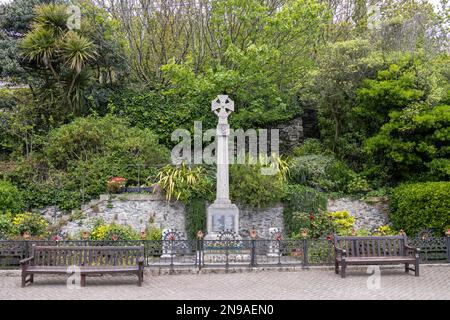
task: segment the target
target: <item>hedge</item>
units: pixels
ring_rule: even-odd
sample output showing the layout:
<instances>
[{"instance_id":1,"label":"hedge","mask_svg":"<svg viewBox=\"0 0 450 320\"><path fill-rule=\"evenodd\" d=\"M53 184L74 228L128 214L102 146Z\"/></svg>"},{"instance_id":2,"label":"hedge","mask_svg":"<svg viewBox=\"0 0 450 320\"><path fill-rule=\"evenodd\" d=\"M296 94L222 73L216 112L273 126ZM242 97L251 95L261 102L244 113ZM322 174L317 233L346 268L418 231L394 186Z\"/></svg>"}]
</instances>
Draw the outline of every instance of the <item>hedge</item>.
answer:
<instances>
[{"instance_id":1,"label":"hedge","mask_svg":"<svg viewBox=\"0 0 450 320\"><path fill-rule=\"evenodd\" d=\"M428 182L424 183L405 184L400 186L393 190L390 202L390 219L396 229L402 229L409 235L415 235L424 229L431 229L435 231L436 235L442 235L450 226L450 182Z\"/></svg>"}]
</instances>

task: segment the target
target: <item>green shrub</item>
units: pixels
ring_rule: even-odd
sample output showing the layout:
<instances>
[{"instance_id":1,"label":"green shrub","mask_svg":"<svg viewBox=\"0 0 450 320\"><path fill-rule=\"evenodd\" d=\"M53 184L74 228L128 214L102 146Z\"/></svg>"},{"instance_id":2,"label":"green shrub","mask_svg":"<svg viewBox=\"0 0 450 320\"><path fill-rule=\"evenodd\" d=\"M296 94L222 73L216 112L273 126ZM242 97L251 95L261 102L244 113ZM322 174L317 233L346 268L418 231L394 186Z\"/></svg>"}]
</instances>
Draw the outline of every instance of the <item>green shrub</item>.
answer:
<instances>
[{"instance_id":1,"label":"green shrub","mask_svg":"<svg viewBox=\"0 0 450 320\"><path fill-rule=\"evenodd\" d=\"M282 164L279 171L274 175L266 175L261 172L264 167L259 160L256 164L235 164L230 166L230 196L233 201L256 208L264 208L281 201L283 194L283 187L285 180L285 169ZM281 159L280 161L284 163Z\"/></svg>"},{"instance_id":2,"label":"green shrub","mask_svg":"<svg viewBox=\"0 0 450 320\"><path fill-rule=\"evenodd\" d=\"M150 227L147 233L147 240L160 241L162 238L162 231L160 228Z\"/></svg>"},{"instance_id":3,"label":"green shrub","mask_svg":"<svg viewBox=\"0 0 450 320\"><path fill-rule=\"evenodd\" d=\"M91 240L99 241L103 241L105 240L109 241L114 240L139 240L140 238L139 234L131 226L125 225L121 225L114 223L108 225L102 224L97 224L92 231L91 235Z\"/></svg>"},{"instance_id":4,"label":"green shrub","mask_svg":"<svg viewBox=\"0 0 450 320\"><path fill-rule=\"evenodd\" d=\"M188 239L196 239L196 235L199 230L205 232L206 228L206 204L204 199L192 199L187 203L186 208L186 230Z\"/></svg>"},{"instance_id":5,"label":"green shrub","mask_svg":"<svg viewBox=\"0 0 450 320\"><path fill-rule=\"evenodd\" d=\"M332 232L332 223L330 217L324 212L319 210L317 213L313 212L310 213L306 212L297 212L293 213L292 218L292 226L293 230L292 238L296 239L305 238L316 238L325 237Z\"/></svg>"},{"instance_id":6,"label":"green shrub","mask_svg":"<svg viewBox=\"0 0 450 320\"><path fill-rule=\"evenodd\" d=\"M355 218L350 215L348 211L343 211L341 212L335 212L329 213L330 218L331 216L332 221L333 229L336 234L342 236L351 236L354 229L355 223Z\"/></svg>"},{"instance_id":7,"label":"green shrub","mask_svg":"<svg viewBox=\"0 0 450 320\"><path fill-rule=\"evenodd\" d=\"M168 165L164 167L157 173L156 182L161 188L165 192L167 201L173 200L179 200L185 202L198 197L211 197L212 195L213 186L212 181L207 172L204 168L199 166L195 167L190 167L183 162L182 164L178 166ZM149 181L153 181L153 177L149 177Z\"/></svg>"},{"instance_id":8,"label":"green shrub","mask_svg":"<svg viewBox=\"0 0 450 320\"><path fill-rule=\"evenodd\" d=\"M57 205L62 211L69 211L76 208L80 208L82 201L82 197L81 190L66 190L73 187L71 182L61 183L61 187L52 182L42 182L42 183L30 181L22 190L25 206L28 210L44 208L48 206ZM85 199L89 199L89 195L87 193Z\"/></svg>"},{"instance_id":9,"label":"green shrub","mask_svg":"<svg viewBox=\"0 0 450 320\"><path fill-rule=\"evenodd\" d=\"M45 237L47 234L47 229L49 224L40 214L27 212L25 213L21 213L14 216L12 222L18 234L22 235L26 232L29 232L31 236L36 237Z\"/></svg>"},{"instance_id":10,"label":"green shrub","mask_svg":"<svg viewBox=\"0 0 450 320\"><path fill-rule=\"evenodd\" d=\"M289 171L289 178L291 183L300 184L328 192L353 193L357 193L364 192L369 190L369 186L366 180L362 178L352 170L344 163L333 156L323 155L316 155L308 155L296 157L290 162Z\"/></svg>"},{"instance_id":11,"label":"green shrub","mask_svg":"<svg viewBox=\"0 0 450 320\"><path fill-rule=\"evenodd\" d=\"M402 229L410 236L415 235L423 229L428 228L435 230L437 235L442 235L446 226L450 225L450 182L430 182L426 183L405 184L400 186L393 190L390 202L390 219L396 229Z\"/></svg>"},{"instance_id":12,"label":"green shrub","mask_svg":"<svg viewBox=\"0 0 450 320\"><path fill-rule=\"evenodd\" d=\"M25 202L28 209L39 208L56 204L63 210L68 211L75 208L79 208L82 203L94 198L107 191L107 182L111 177L118 176L125 177L130 185L136 185L139 177L141 183L148 176L155 176L158 167L169 162L169 151L158 143L157 137L150 131L129 127L125 121L113 116L107 116L103 118L95 117L79 118L71 123L52 130L45 139L42 151L38 151L28 158L19 160L14 170L8 173L8 178L24 191Z\"/></svg>"},{"instance_id":13,"label":"green shrub","mask_svg":"<svg viewBox=\"0 0 450 320\"><path fill-rule=\"evenodd\" d=\"M297 147L293 150L293 155L297 157L309 155L328 155L332 154L332 152L328 150L321 144L320 140L316 139L306 139L303 143L303 144Z\"/></svg>"},{"instance_id":14,"label":"green shrub","mask_svg":"<svg viewBox=\"0 0 450 320\"><path fill-rule=\"evenodd\" d=\"M374 230L373 235L374 236L392 236L397 235L400 233L395 230L392 229L391 226L387 225L383 225L385 226L381 226Z\"/></svg>"},{"instance_id":15,"label":"green shrub","mask_svg":"<svg viewBox=\"0 0 450 320\"><path fill-rule=\"evenodd\" d=\"M0 214L0 240L5 240L9 238L11 236L17 234L17 229L13 223L12 221L13 217L11 213L8 213L4 214Z\"/></svg>"},{"instance_id":16,"label":"green shrub","mask_svg":"<svg viewBox=\"0 0 450 320\"><path fill-rule=\"evenodd\" d=\"M283 212L285 229L287 234L290 235L295 232L299 232L302 227L301 225L297 225L293 215L296 213L301 212L313 214L317 214L321 211L326 211L327 205L327 199L326 195L312 188L300 185L287 185L284 189L284 195L283 199L285 203L285 207Z\"/></svg>"},{"instance_id":17,"label":"green shrub","mask_svg":"<svg viewBox=\"0 0 450 320\"><path fill-rule=\"evenodd\" d=\"M24 205L22 193L18 189L18 188L13 185L8 181L0 180L0 214L3 213L9 212L13 213L17 213L24 209Z\"/></svg>"},{"instance_id":18,"label":"green shrub","mask_svg":"<svg viewBox=\"0 0 450 320\"><path fill-rule=\"evenodd\" d=\"M49 137L49 142L44 151L51 164L57 169L65 169L75 162L81 161L84 163L95 157L108 157L111 165L115 162L119 163L136 164L140 163L147 166L161 165L168 162L169 153L167 149L158 144L157 136L147 129L139 129L131 127L122 119L109 115L103 118L93 117L79 118L69 124L60 127L50 132Z\"/></svg>"}]
</instances>

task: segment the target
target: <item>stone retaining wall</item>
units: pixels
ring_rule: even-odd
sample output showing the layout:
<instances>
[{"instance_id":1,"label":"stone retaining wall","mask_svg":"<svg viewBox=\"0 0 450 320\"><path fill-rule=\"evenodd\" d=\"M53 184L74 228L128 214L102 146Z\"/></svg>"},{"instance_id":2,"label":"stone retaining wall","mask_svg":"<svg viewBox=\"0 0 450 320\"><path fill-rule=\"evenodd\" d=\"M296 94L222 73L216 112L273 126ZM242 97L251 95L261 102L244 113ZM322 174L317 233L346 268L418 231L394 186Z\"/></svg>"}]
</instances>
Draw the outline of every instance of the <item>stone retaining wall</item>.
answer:
<instances>
[{"instance_id":1,"label":"stone retaining wall","mask_svg":"<svg viewBox=\"0 0 450 320\"><path fill-rule=\"evenodd\" d=\"M348 198L335 199L337 200L331 199L328 202L328 212L348 211L355 219L355 226L357 230L362 228L371 231L388 223L388 212L389 210L387 200L383 198L371 198L366 200L366 202L360 200L356 200Z\"/></svg>"},{"instance_id":2,"label":"stone retaining wall","mask_svg":"<svg viewBox=\"0 0 450 320\"><path fill-rule=\"evenodd\" d=\"M155 227L163 229L176 229L186 235L185 224L185 207L183 203L177 202L167 203L162 195L152 194L124 194L114 196L110 201L108 195L102 195L99 200L94 200L82 207L80 212L73 211L71 215L65 214L52 207L42 210L43 217L56 224L60 222L63 226L62 231L73 237L78 236L81 231L92 230L95 221L100 218L109 224L113 222L131 226L138 232L150 227ZM349 211L356 219L356 229L364 228L368 230L372 230L388 222L387 216L388 208L386 201L376 199L370 203L346 198L328 201L328 211ZM254 227L257 231L259 238L270 239L269 228L273 227L284 230L283 221L283 205L280 204L270 208L261 209L239 206L240 214L240 234L246 238ZM62 219L68 222L61 223Z\"/></svg>"}]
</instances>

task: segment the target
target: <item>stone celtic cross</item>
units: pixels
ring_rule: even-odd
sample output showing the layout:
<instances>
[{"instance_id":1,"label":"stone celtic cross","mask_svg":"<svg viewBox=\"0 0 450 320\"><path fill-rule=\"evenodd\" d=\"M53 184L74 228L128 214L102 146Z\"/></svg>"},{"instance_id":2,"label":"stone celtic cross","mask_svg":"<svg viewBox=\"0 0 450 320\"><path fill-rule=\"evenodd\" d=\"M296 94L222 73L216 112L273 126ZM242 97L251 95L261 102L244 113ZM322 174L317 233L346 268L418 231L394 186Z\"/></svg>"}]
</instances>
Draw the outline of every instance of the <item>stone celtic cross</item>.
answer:
<instances>
[{"instance_id":1,"label":"stone celtic cross","mask_svg":"<svg viewBox=\"0 0 450 320\"><path fill-rule=\"evenodd\" d=\"M233 111L234 113L234 102L226 95L219 95L216 100L215 99L212 103L212 111L218 116L219 120L219 124L228 124L228 117Z\"/></svg>"},{"instance_id":2,"label":"stone celtic cross","mask_svg":"<svg viewBox=\"0 0 450 320\"><path fill-rule=\"evenodd\" d=\"M213 239L218 236L220 232L224 232L225 230L229 230L234 233L238 233L239 223L239 211L236 205L232 204L229 197L229 163L228 140L230 133L230 127L228 123L228 117L234 110L234 102L226 95L219 95L216 99L212 101L212 105L211 109L218 117L218 122L216 134L217 147L216 148L217 179L216 192L216 200L208 209L208 238Z\"/></svg>"}]
</instances>

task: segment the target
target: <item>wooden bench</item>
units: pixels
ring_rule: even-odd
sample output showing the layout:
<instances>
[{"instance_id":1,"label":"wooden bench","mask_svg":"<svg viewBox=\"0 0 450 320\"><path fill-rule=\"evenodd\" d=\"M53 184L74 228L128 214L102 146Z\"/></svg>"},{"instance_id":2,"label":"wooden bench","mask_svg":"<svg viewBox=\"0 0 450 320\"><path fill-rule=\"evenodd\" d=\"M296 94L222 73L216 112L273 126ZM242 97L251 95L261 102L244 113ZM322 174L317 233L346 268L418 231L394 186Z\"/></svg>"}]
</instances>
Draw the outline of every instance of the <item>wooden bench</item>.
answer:
<instances>
[{"instance_id":1,"label":"wooden bench","mask_svg":"<svg viewBox=\"0 0 450 320\"><path fill-rule=\"evenodd\" d=\"M374 237L338 236L334 235L335 262L335 272L339 275L339 266L341 266L341 277L346 278L346 267L349 265L376 265L399 264L405 264L405 272L414 271L416 276L419 276L420 249L408 246L406 236L382 236ZM414 269L409 268L409 264L414 264Z\"/></svg>"},{"instance_id":2,"label":"wooden bench","mask_svg":"<svg viewBox=\"0 0 450 320\"><path fill-rule=\"evenodd\" d=\"M144 247L142 246L71 246L37 246L33 245L31 256L20 261L22 272L22 288L28 283L33 283L35 274L66 274L73 273L73 267L69 273L69 267L74 266L79 267L80 277L80 285L84 288L86 281L86 275L101 274L110 274L119 273L134 274L138 276L138 286L141 286L143 281L144 257Z\"/></svg>"}]
</instances>

